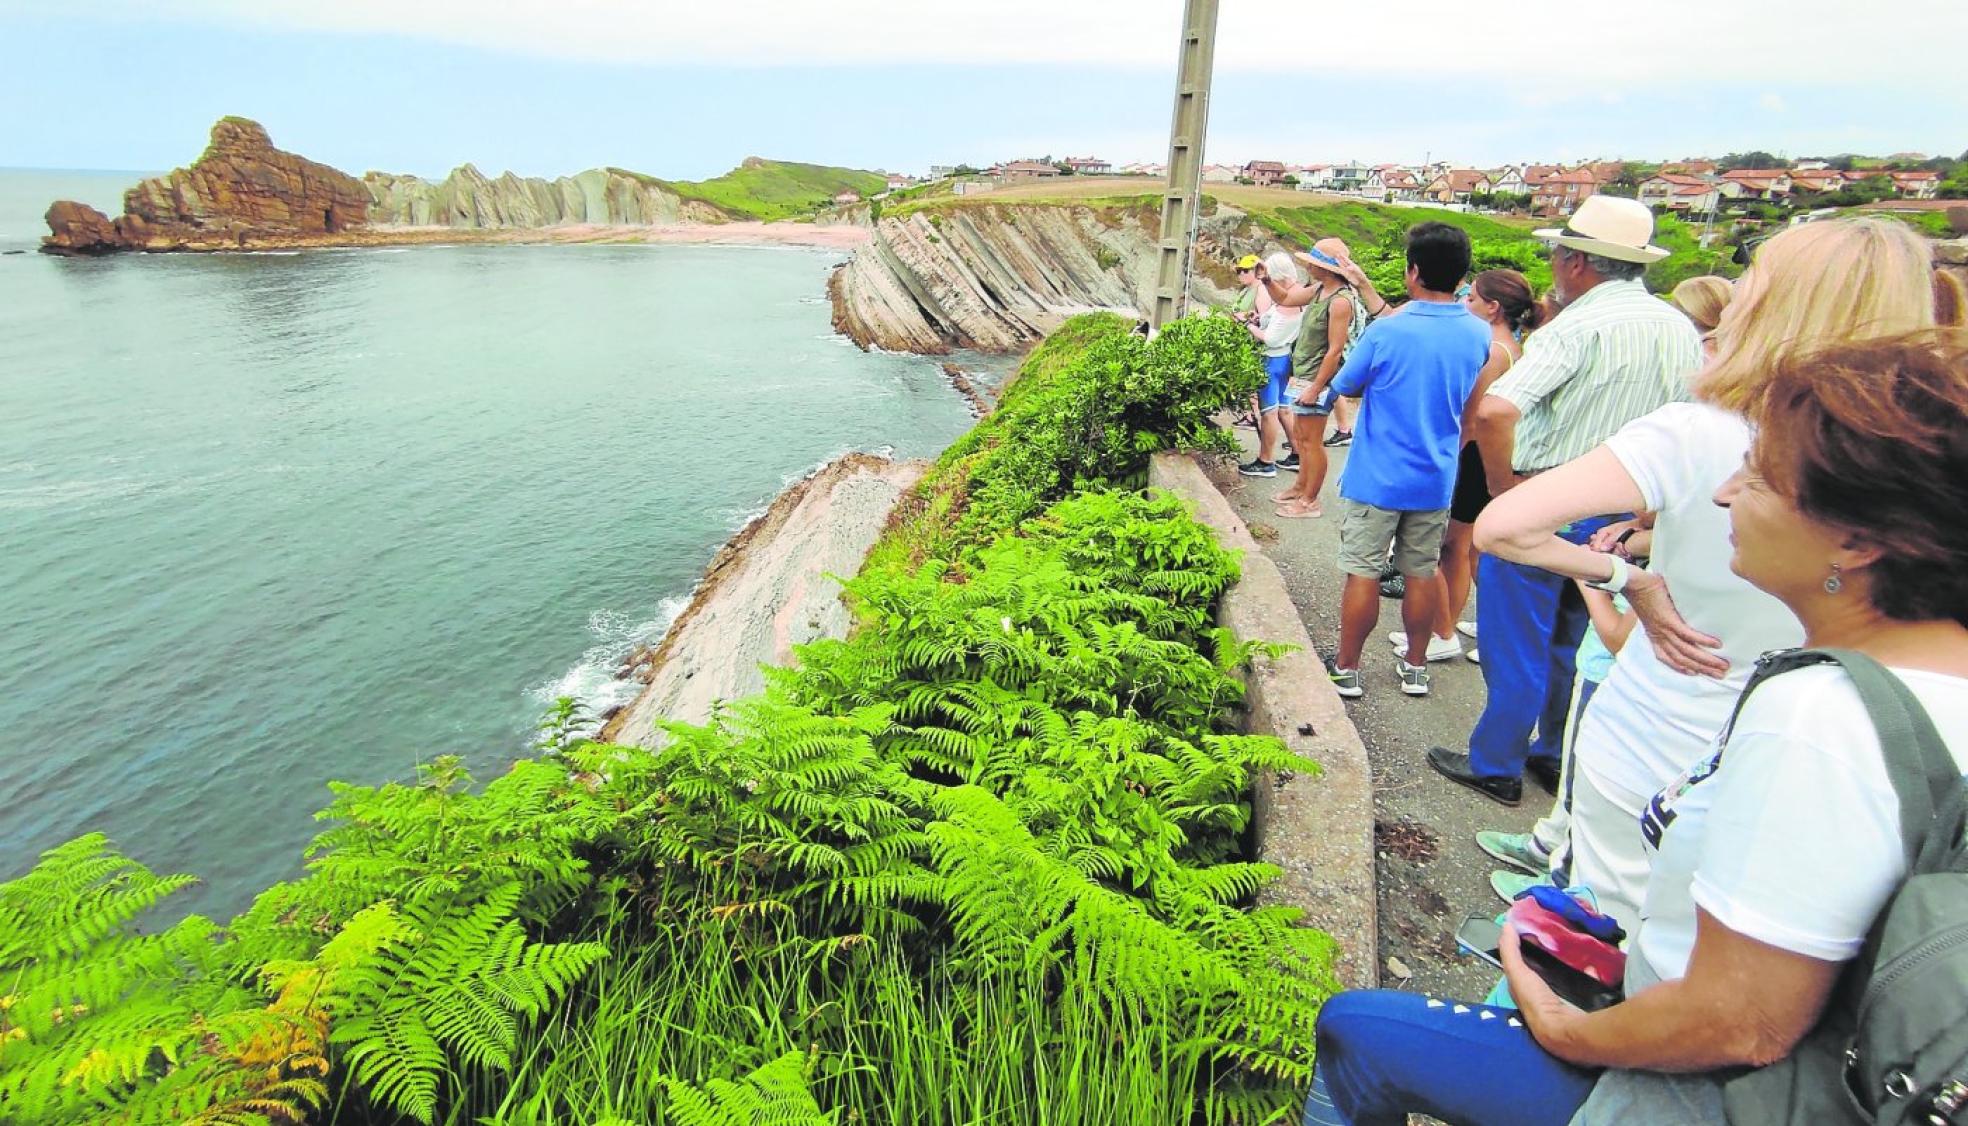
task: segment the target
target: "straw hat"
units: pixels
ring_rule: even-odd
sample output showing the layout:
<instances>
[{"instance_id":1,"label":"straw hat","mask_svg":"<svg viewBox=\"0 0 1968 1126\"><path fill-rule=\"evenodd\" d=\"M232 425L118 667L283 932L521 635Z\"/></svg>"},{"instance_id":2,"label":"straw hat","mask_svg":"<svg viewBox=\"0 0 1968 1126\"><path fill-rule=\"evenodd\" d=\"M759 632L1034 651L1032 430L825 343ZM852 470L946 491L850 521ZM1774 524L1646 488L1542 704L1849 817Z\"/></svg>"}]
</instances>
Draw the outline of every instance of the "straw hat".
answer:
<instances>
[{"instance_id":1,"label":"straw hat","mask_svg":"<svg viewBox=\"0 0 1968 1126\"><path fill-rule=\"evenodd\" d=\"M1306 266L1338 274L1337 263L1351 258L1346 242L1334 236L1318 240L1311 245L1310 252L1298 251L1294 252L1294 257Z\"/></svg>"},{"instance_id":2,"label":"straw hat","mask_svg":"<svg viewBox=\"0 0 1968 1126\"><path fill-rule=\"evenodd\" d=\"M1650 243L1654 230L1654 216L1646 206L1633 199L1607 195L1591 195L1583 201L1563 228L1538 229L1534 233L1537 238L1580 252L1626 262L1651 263L1666 258L1671 252Z\"/></svg>"}]
</instances>

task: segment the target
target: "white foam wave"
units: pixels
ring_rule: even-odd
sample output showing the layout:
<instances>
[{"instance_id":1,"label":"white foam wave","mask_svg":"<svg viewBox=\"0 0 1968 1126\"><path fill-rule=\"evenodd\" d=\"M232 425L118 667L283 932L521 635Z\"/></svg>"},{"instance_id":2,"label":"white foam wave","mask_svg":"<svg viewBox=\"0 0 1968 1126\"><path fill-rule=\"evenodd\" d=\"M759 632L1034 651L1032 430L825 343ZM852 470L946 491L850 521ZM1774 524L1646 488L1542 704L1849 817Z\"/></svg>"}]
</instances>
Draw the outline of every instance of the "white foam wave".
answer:
<instances>
[{"instance_id":1,"label":"white foam wave","mask_svg":"<svg viewBox=\"0 0 1968 1126\"><path fill-rule=\"evenodd\" d=\"M591 613L587 628L594 641L565 673L528 690L529 699L546 706L563 697L572 697L590 722L576 733L589 736L600 728L600 717L630 703L641 689L641 682L616 676L624 658L638 645L655 645L667 632L689 603L688 596L671 596L659 601L656 617L642 620L609 608Z\"/></svg>"}]
</instances>

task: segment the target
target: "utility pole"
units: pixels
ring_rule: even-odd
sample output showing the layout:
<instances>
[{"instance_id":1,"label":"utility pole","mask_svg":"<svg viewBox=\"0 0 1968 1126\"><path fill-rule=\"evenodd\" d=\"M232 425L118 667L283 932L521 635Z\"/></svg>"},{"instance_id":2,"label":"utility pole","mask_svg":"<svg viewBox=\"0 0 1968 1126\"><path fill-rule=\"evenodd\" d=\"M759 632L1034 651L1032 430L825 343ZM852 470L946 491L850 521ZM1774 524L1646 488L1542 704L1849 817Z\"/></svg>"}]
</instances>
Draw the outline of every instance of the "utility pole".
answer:
<instances>
[{"instance_id":1,"label":"utility pole","mask_svg":"<svg viewBox=\"0 0 1968 1126\"><path fill-rule=\"evenodd\" d=\"M1201 184L1219 0L1185 0L1168 161L1168 180L1162 203L1156 285L1149 323L1153 333L1185 312L1194 236L1200 213Z\"/></svg>"}]
</instances>

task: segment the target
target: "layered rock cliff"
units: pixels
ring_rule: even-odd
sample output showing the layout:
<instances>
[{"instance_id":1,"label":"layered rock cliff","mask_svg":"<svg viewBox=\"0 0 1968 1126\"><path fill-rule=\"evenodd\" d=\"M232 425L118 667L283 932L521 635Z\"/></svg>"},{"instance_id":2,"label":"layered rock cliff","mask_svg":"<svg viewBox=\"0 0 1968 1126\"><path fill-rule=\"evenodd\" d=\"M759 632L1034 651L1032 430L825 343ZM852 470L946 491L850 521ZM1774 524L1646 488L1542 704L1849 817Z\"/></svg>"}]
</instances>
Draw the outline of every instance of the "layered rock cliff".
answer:
<instances>
[{"instance_id":1,"label":"layered rock cliff","mask_svg":"<svg viewBox=\"0 0 1968 1126\"><path fill-rule=\"evenodd\" d=\"M964 206L879 221L873 239L829 280L835 327L863 347L937 355L961 348L990 352L1012 352L1038 340L1068 316L1095 308L1137 312L1147 307L1157 260L1155 216L1147 209L1046 205ZM1222 300L1225 294L1205 276L1192 277L1191 295L1206 301Z\"/></svg>"},{"instance_id":2,"label":"layered rock cliff","mask_svg":"<svg viewBox=\"0 0 1968 1126\"><path fill-rule=\"evenodd\" d=\"M235 248L267 242L330 236L366 226L372 196L362 182L335 169L274 147L263 127L244 118L226 117L215 124L207 150L191 166L139 183L125 194L123 215L112 221L95 209L64 200L50 208L47 218L51 231L43 247L57 252L96 253L119 249L158 250Z\"/></svg>"},{"instance_id":3,"label":"layered rock cliff","mask_svg":"<svg viewBox=\"0 0 1968 1126\"><path fill-rule=\"evenodd\" d=\"M900 499L919 482L928 465L922 462L895 462L869 454L855 453L842 456L788 489L716 555L690 602L657 646L632 655L623 673L647 685L631 704L607 720L599 736L607 741L656 746L662 741L661 721L706 722L717 703L756 694L765 687L761 665L791 665L793 646L825 637L845 637L852 620L835 576L856 574Z\"/></svg>"},{"instance_id":4,"label":"layered rock cliff","mask_svg":"<svg viewBox=\"0 0 1968 1126\"><path fill-rule=\"evenodd\" d=\"M728 215L701 201L683 199L654 178L618 169L594 169L554 180L520 177L510 172L490 179L469 163L435 183L414 176L369 172L363 180L371 199L371 222L409 226L440 226L461 229L533 229L580 224L609 226L728 222Z\"/></svg>"},{"instance_id":5,"label":"layered rock cliff","mask_svg":"<svg viewBox=\"0 0 1968 1126\"><path fill-rule=\"evenodd\" d=\"M568 228L613 228L723 226L737 219L800 217L829 222L856 223L856 216L827 210L832 184L850 181L881 181L874 174L750 158L737 171L682 191L663 180L616 168L601 168L551 180L506 174L490 178L468 163L436 183L413 176L370 171L362 179L274 147L264 127L243 118L227 117L215 124L206 153L189 166L140 183L125 195L125 213L115 220L84 204L60 200L45 215L51 233L43 239L43 251L60 254L227 249L433 241L447 231L560 232L567 237L585 236Z\"/></svg>"}]
</instances>

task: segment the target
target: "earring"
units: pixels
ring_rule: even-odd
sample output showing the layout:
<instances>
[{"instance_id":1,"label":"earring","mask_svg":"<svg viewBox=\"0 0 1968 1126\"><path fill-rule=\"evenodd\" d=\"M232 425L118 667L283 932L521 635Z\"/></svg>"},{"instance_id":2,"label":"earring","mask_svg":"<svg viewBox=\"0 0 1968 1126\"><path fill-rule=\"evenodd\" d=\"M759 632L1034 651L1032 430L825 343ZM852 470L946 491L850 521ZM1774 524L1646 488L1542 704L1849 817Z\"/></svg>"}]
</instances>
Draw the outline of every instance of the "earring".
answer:
<instances>
[{"instance_id":1,"label":"earring","mask_svg":"<svg viewBox=\"0 0 1968 1126\"><path fill-rule=\"evenodd\" d=\"M1843 582L1840 572L1841 568L1837 563L1830 564L1831 574L1824 582L1823 587L1827 594L1836 595L1842 590Z\"/></svg>"}]
</instances>

